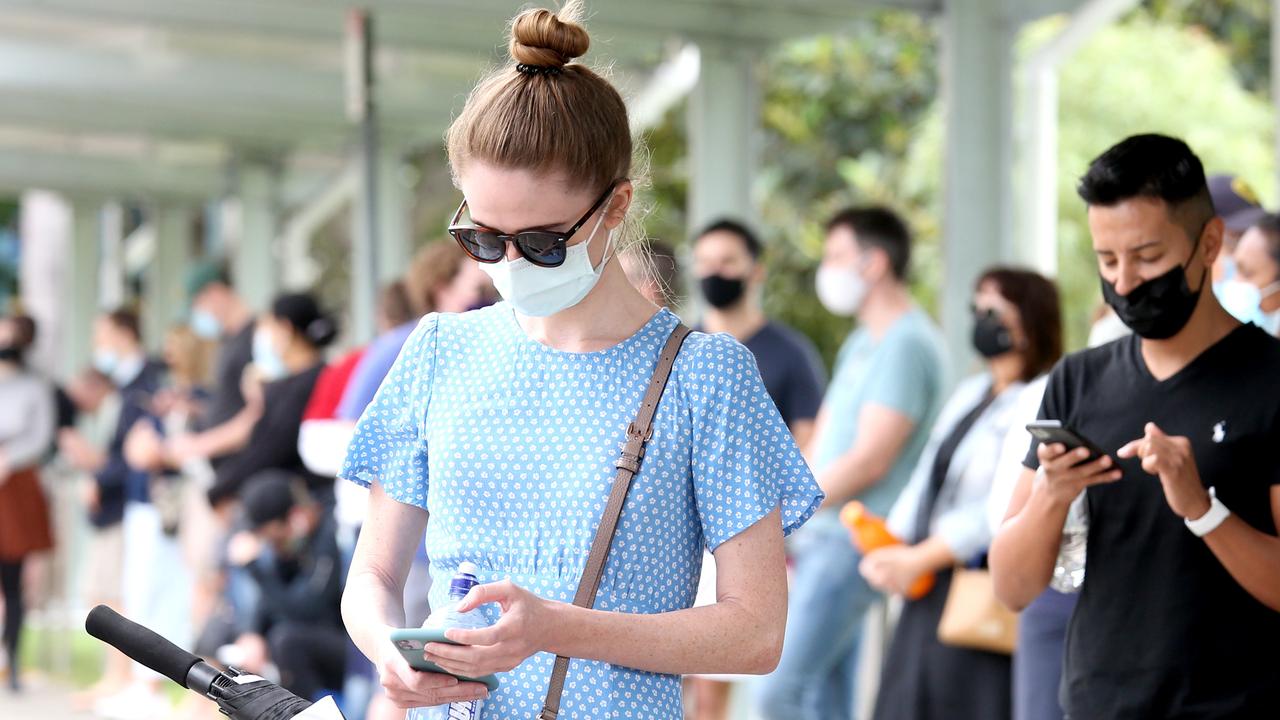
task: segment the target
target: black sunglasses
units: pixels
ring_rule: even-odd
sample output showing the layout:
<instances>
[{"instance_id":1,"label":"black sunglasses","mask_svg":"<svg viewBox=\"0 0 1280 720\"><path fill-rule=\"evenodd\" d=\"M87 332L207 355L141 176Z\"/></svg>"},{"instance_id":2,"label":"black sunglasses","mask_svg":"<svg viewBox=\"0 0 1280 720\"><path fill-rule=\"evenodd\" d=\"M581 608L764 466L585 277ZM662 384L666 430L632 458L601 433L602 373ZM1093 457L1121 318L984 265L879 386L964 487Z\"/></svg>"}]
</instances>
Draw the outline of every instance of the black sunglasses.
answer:
<instances>
[{"instance_id":1,"label":"black sunglasses","mask_svg":"<svg viewBox=\"0 0 1280 720\"><path fill-rule=\"evenodd\" d=\"M509 235L493 229L474 225L459 225L458 222L467 206L465 197L447 229L468 256L481 263L497 263L505 257L507 243L513 243L524 258L535 265L548 268L561 266L567 257L567 242L603 204L617 185L617 180L609 185L587 212L567 231L548 231L532 230Z\"/></svg>"}]
</instances>

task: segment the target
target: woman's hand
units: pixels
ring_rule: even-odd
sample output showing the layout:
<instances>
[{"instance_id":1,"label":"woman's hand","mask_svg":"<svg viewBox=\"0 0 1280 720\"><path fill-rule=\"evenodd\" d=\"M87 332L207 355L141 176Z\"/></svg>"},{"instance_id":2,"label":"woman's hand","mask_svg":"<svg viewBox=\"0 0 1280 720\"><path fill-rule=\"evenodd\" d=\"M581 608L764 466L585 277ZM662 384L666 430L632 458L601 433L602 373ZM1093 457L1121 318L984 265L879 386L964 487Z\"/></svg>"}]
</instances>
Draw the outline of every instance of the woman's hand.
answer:
<instances>
[{"instance_id":1,"label":"woman's hand","mask_svg":"<svg viewBox=\"0 0 1280 720\"><path fill-rule=\"evenodd\" d=\"M488 689L481 683L463 683L450 675L413 670L388 638L377 665L381 683L387 698L399 708L432 707L458 701L463 702L488 698Z\"/></svg>"},{"instance_id":2,"label":"woman's hand","mask_svg":"<svg viewBox=\"0 0 1280 720\"><path fill-rule=\"evenodd\" d=\"M868 583L881 592L892 594L905 594L907 590L918 577L932 570L927 564L924 555L916 547L905 545L894 545L874 550L863 558L859 566L859 570Z\"/></svg>"},{"instance_id":3,"label":"woman's hand","mask_svg":"<svg viewBox=\"0 0 1280 720\"><path fill-rule=\"evenodd\" d=\"M469 677L481 677L494 673L511 671L529 657L547 647L547 639L553 632L554 614L549 609L550 603L507 580L475 586L457 608L459 612L466 612L489 602L498 603L502 611L499 621L490 627L481 629L451 629L445 632L449 640L462 644L428 643L425 649L427 659L452 673Z\"/></svg>"}]
</instances>

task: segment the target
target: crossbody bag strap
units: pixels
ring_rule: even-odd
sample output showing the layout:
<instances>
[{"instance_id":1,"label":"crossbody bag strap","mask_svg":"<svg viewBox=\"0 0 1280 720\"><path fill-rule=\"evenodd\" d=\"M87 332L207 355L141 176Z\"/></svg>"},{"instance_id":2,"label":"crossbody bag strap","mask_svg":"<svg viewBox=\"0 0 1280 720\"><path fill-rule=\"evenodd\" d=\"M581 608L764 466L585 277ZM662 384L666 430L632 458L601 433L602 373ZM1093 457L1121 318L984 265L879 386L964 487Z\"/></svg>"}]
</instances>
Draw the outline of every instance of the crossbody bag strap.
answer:
<instances>
[{"instance_id":1,"label":"crossbody bag strap","mask_svg":"<svg viewBox=\"0 0 1280 720\"><path fill-rule=\"evenodd\" d=\"M659 357L653 376L637 414L627 430L627 438L615 466L616 470L607 504L592 544L573 604L585 608L592 607L625 500L632 480L639 471L647 442L652 438L654 417L679 351L691 329L679 323L673 330ZM564 656L556 656L547 694L539 720L556 720L559 713L561 699L570 659Z\"/></svg>"}]
</instances>

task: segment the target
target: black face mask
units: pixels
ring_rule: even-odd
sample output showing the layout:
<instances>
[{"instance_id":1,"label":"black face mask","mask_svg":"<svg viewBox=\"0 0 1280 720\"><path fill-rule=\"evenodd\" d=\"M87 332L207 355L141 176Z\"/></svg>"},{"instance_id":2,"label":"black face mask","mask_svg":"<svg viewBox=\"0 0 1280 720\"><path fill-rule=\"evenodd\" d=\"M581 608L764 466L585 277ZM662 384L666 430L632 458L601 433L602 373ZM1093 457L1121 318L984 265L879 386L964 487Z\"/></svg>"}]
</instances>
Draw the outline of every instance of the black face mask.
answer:
<instances>
[{"instance_id":1,"label":"black face mask","mask_svg":"<svg viewBox=\"0 0 1280 720\"><path fill-rule=\"evenodd\" d=\"M1205 268L1199 287L1192 292L1187 281L1185 265L1178 265L1159 277L1146 281L1124 296L1118 294L1113 283L1101 280L1102 292L1105 300L1113 309L1125 325L1142 338L1157 340L1167 339L1174 336L1184 328L1194 311L1208 276L1208 267ZM1194 258L1199 242L1198 237L1191 253Z\"/></svg>"},{"instance_id":2,"label":"black face mask","mask_svg":"<svg viewBox=\"0 0 1280 720\"><path fill-rule=\"evenodd\" d=\"M746 285L744 280L740 278L727 278L720 275L710 275L700 279L700 289L707 302L713 307L719 309L726 308L738 302L745 293Z\"/></svg>"},{"instance_id":3,"label":"black face mask","mask_svg":"<svg viewBox=\"0 0 1280 720\"><path fill-rule=\"evenodd\" d=\"M4 362L14 364L22 364L23 358L23 354L22 349L17 346L9 345L11 346L0 346L0 362Z\"/></svg>"},{"instance_id":4,"label":"black face mask","mask_svg":"<svg viewBox=\"0 0 1280 720\"><path fill-rule=\"evenodd\" d=\"M972 340L973 347L982 357L990 359L1007 353L1015 349L1011 331L1002 323L995 311L989 310L984 312L976 311L974 321Z\"/></svg>"}]
</instances>

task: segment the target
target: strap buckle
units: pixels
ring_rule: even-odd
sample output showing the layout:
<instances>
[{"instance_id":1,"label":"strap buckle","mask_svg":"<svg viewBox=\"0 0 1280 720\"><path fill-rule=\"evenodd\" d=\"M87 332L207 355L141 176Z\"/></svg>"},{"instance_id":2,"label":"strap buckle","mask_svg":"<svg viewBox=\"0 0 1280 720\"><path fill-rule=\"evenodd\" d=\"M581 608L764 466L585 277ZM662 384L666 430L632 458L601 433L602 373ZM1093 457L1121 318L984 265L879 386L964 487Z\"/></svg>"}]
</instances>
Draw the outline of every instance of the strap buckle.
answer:
<instances>
[{"instance_id":1,"label":"strap buckle","mask_svg":"<svg viewBox=\"0 0 1280 720\"><path fill-rule=\"evenodd\" d=\"M637 428L634 421L629 424L626 433L629 440L639 440L644 443L646 443L653 438L653 427L651 423L643 433Z\"/></svg>"},{"instance_id":2,"label":"strap buckle","mask_svg":"<svg viewBox=\"0 0 1280 720\"><path fill-rule=\"evenodd\" d=\"M559 713L548 708L544 707L542 711L538 714L537 720L556 720Z\"/></svg>"}]
</instances>

